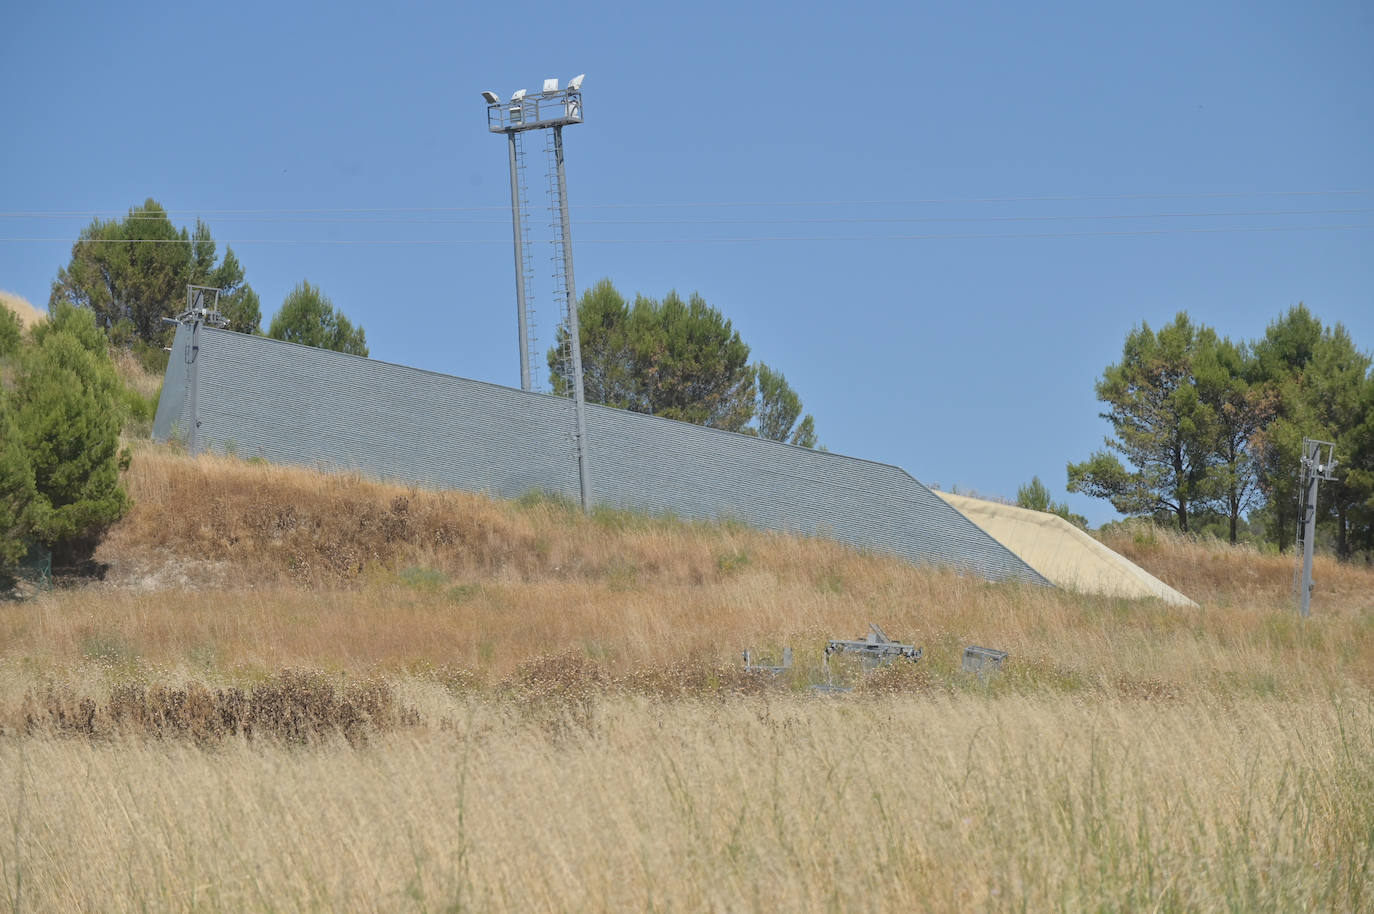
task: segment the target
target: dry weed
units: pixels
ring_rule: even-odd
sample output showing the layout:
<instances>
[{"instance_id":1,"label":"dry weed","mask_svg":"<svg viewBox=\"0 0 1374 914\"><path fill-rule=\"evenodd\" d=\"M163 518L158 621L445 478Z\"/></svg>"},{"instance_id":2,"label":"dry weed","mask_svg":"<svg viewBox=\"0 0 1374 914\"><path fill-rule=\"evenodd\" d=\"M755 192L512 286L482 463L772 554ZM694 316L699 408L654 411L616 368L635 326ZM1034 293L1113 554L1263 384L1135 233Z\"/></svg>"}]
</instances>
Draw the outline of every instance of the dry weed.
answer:
<instances>
[{"instance_id":1,"label":"dry weed","mask_svg":"<svg viewBox=\"0 0 1374 914\"><path fill-rule=\"evenodd\" d=\"M114 686L106 702L78 693L68 685L49 682L26 693L18 711L15 728L30 736L42 733L93 738L134 737L188 740L204 747L234 737L275 740L305 744L341 736L351 746L365 745L370 735L419 724L417 713L397 703L390 683L376 679L340 684L316 671L286 670L249 687L210 688L194 681L181 687L125 681Z\"/></svg>"}]
</instances>

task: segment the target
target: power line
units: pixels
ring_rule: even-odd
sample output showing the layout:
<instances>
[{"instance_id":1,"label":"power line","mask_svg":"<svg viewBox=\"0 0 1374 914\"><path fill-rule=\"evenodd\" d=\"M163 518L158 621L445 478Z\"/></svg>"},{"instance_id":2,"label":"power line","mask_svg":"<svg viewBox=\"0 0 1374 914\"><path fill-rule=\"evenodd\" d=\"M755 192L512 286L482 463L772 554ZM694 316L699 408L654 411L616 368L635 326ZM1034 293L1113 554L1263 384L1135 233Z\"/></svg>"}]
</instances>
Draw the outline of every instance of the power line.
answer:
<instances>
[{"instance_id":1,"label":"power line","mask_svg":"<svg viewBox=\"0 0 1374 914\"><path fill-rule=\"evenodd\" d=\"M1290 197L1357 196L1374 194L1372 189L1340 190L1226 191L1175 193L1100 194L845 200L781 201L720 201L638 202L586 203L575 205L573 209L632 209L893 206L952 204L998 204L1036 202L1080 202L1146 200L1233 199L1252 197ZM132 213L128 210L0 211L0 218L53 218L101 216L147 218L206 216L446 213L504 211L506 206L444 207L299 208L281 209L175 209L156 214Z\"/></svg>"},{"instance_id":2,"label":"power line","mask_svg":"<svg viewBox=\"0 0 1374 914\"><path fill-rule=\"evenodd\" d=\"M1060 238L1187 234L1250 233L1297 231L1342 231L1374 228L1374 224L1355 225L1188 228L1030 233L946 233L856 236L786 236L707 239L628 239L609 240L589 239L578 243L597 244L673 244L750 243L799 241L810 242L952 240Z\"/></svg>"},{"instance_id":3,"label":"power line","mask_svg":"<svg viewBox=\"0 0 1374 914\"><path fill-rule=\"evenodd\" d=\"M1133 220L1192 218L1215 218L1269 216L1360 214L1374 212L1374 207L1349 209L1232 211L1224 212L1067 215L1041 216L934 216L912 217L850 217L775 219L581 220L578 225L718 225L751 224L777 225L792 224L886 224L964 222L987 222L992 223L1023 222Z\"/></svg>"},{"instance_id":4,"label":"power line","mask_svg":"<svg viewBox=\"0 0 1374 914\"><path fill-rule=\"evenodd\" d=\"M1068 202L1185 199L1209 199L1259 197L1348 196L1372 194L1374 190L1336 190L1332 191L1258 191L1126 194L1114 195L1058 195L969 198L936 198L892 200L809 201L701 202L661 203L627 203L585 204L578 208L731 207L771 207L921 205L977 203Z\"/></svg>"},{"instance_id":5,"label":"power line","mask_svg":"<svg viewBox=\"0 0 1374 914\"><path fill-rule=\"evenodd\" d=\"M1095 221L1211 218L1246 218L1255 217L1360 214L1374 212L1374 208L1348 208L1342 209L1258 210L1234 211L1124 213L1068 215L994 216L884 216L727 219L580 219L578 225L776 225L829 224L880 224L982 222L993 223L1016 222ZM404 219L268 218L226 217L226 222L277 224L379 225L508 225L509 219Z\"/></svg>"},{"instance_id":6,"label":"power line","mask_svg":"<svg viewBox=\"0 0 1374 914\"><path fill-rule=\"evenodd\" d=\"M1374 224L1347 225L1178 228L1019 233L942 233L874 235L786 236L759 236L675 239L579 239L576 243L587 245L673 245L799 242L869 242L935 240L1023 239L1046 238L1107 237L1194 234L1251 233L1364 230L1374 228ZM506 239L431 239L427 240L333 239L235 239L218 241L227 245L272 244L294 246L314 245L327 246L456 246L506 244ZM0 237L0 243L72 243L70 238ZM114 244L186 244L182 239L132 239L108 242Z\"/></svg>"}]
</instances>

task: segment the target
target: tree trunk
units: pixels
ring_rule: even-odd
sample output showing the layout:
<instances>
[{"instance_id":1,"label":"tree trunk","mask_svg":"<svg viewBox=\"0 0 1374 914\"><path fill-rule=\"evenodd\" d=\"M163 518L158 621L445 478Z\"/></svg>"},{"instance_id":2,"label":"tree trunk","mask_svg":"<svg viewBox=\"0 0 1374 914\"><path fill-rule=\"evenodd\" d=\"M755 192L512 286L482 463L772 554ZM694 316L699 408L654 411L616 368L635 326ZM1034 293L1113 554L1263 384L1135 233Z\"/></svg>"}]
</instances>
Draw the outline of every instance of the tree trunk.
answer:
<instances>
[{"instance_id":1,"label":"tree trunk","mask_svg":"<svg viewBox=\"0 0 1374 914\"><path fill-rule=\"evenodd\" d=\"M1188 533L1188 515L1187 504L1185 500L1181 499L1176 509L1176 514L1179 520L1180 528L1181 532Z\"/></svg>"}]
</instances>

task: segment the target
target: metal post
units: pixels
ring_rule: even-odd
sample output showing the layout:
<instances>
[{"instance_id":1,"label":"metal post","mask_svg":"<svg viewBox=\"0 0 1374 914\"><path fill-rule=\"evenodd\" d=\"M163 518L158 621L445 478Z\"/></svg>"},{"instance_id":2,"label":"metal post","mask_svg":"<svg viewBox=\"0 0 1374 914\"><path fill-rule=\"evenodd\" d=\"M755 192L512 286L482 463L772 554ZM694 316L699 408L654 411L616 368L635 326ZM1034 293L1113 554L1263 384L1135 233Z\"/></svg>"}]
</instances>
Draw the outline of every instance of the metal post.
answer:
<instances>
[{"instance_id":1,"label":"metal post","mask_svg":"<svg viewBox=\"0 0 1374 914\"><path fill-rule=\"evenodd\" d=\"M1303 547L1303 560L1299 593L1299 606L1301 617L1310 616L1310 602L1313 589L1312 576L1316 521L1318 504L1318 487L1321 480L1331 481L1335 479L1334 472L1338 462L1335 457L1333 443L1304 438L1302 446L1303 450L1301 462L1301 500L1300 534Z\"/></svg>"},{"instance_id":2,"label":"metal post","mask_svg":"<svg viewBox=\"0 0 1374 914\"><path fill-rule=\"evenodd\" d=\"M1318 492L1320 474L1317 467L1321 451L1321 444L1304 439L1302 465L1304 490L1302 500L1304 516L1299 519L1302 526L1303 562L1299 596L1300 615L1305 618L1310 616L1310 603L1313 586L1312 577Z\"/></svg>"},{"instance_id":3,"label":"metal post","mask_svg":"<svg viewBox=\"0 0 1374 914\"><path fill-rule=\"evenodd\" d=\"M191 339L188 351L185 356L189 374L189 422L188 447L191 455L196 456L199 452L199 442L198 431L200 424L198 416L198 365L200 328L202 322L199 316L193 319L191 327Z\"/></svg>"},{"instance_id":4,"label":"metal post","mask_svg":"<svg viewBox=\"0 0 1374 914\"><path fill-rule=\"evenodd\" d=\"M1311 473L1306 481L1305 515L1301 520L1304 527L1303 540L1304 547L1302 577L1299 597L1300 603L1300 613L1302 617L1310 617L1310 603L1313 586L1312 577L1317 506L1318 475Z\"/></svg>"},{"instance_id":5,"label":"metal post","mask_svg":"<svg viewBox=\"0 0 1374 914\"><path fill-rule=\"evenodd\" d=\"M584 511L590 511L592 504L592 494L588 455L588 443L586 426L583 375L577 302L570 232L570 220L566 189L566 181L561 126L554 126L553 130L561 225L561 243L563 248L569 340L571 348L576 419L576 442L579 470L581 502Z\"/></svg>"},{"instance_id":6,"label":"metal post","mask_svg":"<svg viewBox=\"0 0 1374 914\"><path fill-rule=\"evenodd\" d=\"M524 391L532 391L529 358L529 350L523 252L519 181L518 176L517 145L516 133L512 132L508 134L514 245L514 251L521 378L521 386Z\"/></svg>"}]
</instances>

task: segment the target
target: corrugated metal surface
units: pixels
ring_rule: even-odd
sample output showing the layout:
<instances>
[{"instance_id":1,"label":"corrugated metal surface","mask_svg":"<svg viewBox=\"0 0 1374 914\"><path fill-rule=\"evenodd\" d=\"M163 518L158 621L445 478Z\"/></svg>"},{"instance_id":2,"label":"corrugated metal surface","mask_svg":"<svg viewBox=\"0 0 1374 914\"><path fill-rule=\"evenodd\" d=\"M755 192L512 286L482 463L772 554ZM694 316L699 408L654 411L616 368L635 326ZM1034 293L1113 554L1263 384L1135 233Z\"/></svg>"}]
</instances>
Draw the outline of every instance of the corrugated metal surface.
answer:
<instances>
[{"instance_id":1,"label":"corrugated metal surface","mask_svg":"<svg viewBox=\"0 0 1374 914\"><path fill-rule=\"evenodd\" d=\"M514 497L536 488L579 497L570 400L222 330L203 329L198 370L202 446L282 462L360 470L374 476ZM893 553L912 561L957 566L994 580L1048 581L900 468L590 404L587 418L594 492L598 503L694 518L733 518L761 528L827 536L854 545ZM185 351L190 332L179 328L153 430L163 440L187 427Z\"/></svg>"}]
</instances>

